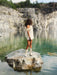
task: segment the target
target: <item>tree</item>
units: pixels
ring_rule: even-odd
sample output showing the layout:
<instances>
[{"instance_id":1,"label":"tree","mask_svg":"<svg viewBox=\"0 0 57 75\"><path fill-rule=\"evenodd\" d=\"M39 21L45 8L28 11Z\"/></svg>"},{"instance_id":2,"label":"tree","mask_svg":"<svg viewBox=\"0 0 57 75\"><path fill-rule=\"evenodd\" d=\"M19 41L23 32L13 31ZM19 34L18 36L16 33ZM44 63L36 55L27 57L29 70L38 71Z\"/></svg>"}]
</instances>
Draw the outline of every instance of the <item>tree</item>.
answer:
<instances>
[{"instance_id":1,"label":"tree","mask_svg":"<svg viewBox=\"0 0 57 75\"><path fill-rule=\"evenodd\" d=\"M30 0L26 0L27 3L30 4Z\"/></svg>"},{"instance_id":2,"label":"tree","mask_svg":"<svg viewBox=\"0 0 57 75\"><path fill-rule=\"evenodd\" d=\"M26 0L26 6L28 6L29 8L30 4L30 0Z\"/></svg>"},{"instance_id":3,"label":"tree","mask_svg":"<svg viewBox=\"0 0 57 75\"><path fill-rule=\"evenodd\" d=\"M40 8L40 5L37 0L36 1L35 7Z\"/></svg>"}]
</instances>

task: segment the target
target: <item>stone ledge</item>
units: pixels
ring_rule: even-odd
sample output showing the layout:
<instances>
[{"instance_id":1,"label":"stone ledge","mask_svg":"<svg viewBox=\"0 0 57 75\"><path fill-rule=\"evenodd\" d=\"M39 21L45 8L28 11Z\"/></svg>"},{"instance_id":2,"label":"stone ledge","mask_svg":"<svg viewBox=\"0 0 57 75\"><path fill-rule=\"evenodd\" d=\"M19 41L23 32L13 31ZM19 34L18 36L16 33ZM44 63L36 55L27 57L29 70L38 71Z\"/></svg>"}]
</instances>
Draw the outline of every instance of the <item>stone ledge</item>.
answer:
<instances>
[{"instance_id":1,"label":"stone ledge","mask_svg":"<svg viewBox=\"0 0 57 75\"><path fill-rule=\"evenodd\" d=\"M40 71L42 66L43 62L41 58L40 53L34 52L33 50L32 55L31 57L29 51L27 56L25 56L25 50L23 49L19 49L21 50L17 50L7 55L5 56L7 57L5 57L8 64L10 66L15 70L22 71L32 70L35 71Z\"/></svg>"}]
</instances>

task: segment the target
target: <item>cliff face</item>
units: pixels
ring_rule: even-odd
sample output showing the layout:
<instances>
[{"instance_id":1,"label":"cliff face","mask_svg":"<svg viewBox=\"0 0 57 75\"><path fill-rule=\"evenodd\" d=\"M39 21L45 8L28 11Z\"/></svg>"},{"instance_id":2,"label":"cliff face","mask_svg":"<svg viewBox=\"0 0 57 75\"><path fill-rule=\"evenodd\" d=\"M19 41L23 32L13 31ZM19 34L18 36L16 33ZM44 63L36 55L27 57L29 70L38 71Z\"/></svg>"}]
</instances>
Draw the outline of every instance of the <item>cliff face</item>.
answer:
<instances>
[{"instance_id":1,"label":"cliff face","mask_svg":"<svg viewBox=\"0 0 57 75\"><path fill-rule=\"evenodd\" d=\"M28 18L32 18L33 22L33 24L34 30L39 32L42 31L46 31L47 30L49 34L53 34L54 36L54 32L56 36L57 32L56 34L57 30L57 24L56 26L57 22L57 11L53 11L52 13L44 14L41 12L42 11L37 8L20 8L16 9L19 11L17 11L13 9L2 6L0 6L0 33L4 32L8 32L12 30L16 30L20 32L21 30L21 32L24 31L24 20L26 20ZM47 11L48 11L48 10L47 9Z\"/></svg>"},{"instance_id":2,"label":"cliff face","mask_svg":"<svg viewBox=\"0 0 57 75\"><path fill-rule=\"evenodd\" d=\"M40 32L44 32L42 33L46 38L47 36L51 38L51 37L55 38L57 34L57 11L53 11L52 13L44 14L43 15L42 11L37 8L22 8L20 9L21 8L18 9L20 13L23 13L23 18L28 18L28 17L32 18L33 22L33 26L35 31L37 31L37 36L40 35ZM47 9L47 11L48 11L48 10ZM49 34L49 35L48 36L48 34ZM54 36L53 37L53 35L54 35ZM41 37L42 37L42 36L41 35Z\"/></svg>"},{"instance_id":3,"label":"cliff face","mask_svg":"<svg viewBox=\"0 0 57 75\"><path fill-rule=\"evenodd\" d=\"M15 30L20 26L18 26L21 22L22 24L22 17L21 19L22 14L17 11L13 9L2 6L0 6L0 35L6 33L11 32L9 31Z\"/></svg>"}]
</instances>

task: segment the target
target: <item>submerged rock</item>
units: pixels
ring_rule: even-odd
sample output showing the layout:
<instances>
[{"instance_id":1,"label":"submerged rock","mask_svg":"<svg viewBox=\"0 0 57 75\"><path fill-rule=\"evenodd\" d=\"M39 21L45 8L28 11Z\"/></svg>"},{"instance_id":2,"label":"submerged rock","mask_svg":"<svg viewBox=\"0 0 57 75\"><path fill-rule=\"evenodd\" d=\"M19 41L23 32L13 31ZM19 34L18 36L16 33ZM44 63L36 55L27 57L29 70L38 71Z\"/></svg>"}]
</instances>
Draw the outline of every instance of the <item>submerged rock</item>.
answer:
<instances>
[{"instance_id":1,"label":"submerged rock","mask_svg":"<svg viewBox=\"0 0 57 75\"><path fill-rule=\"evenodd\" d=\"M10 66L15 70L22 71L31 70L36 71L40 71L42 66L43 62L41 58L40 53L34 52L33 50L32 55L33 56L30 56L30 52L29 51L26 57L25 54L25 50L23 49L19 49L21 50L17 50L11 53L6 56L6 60L9 65Z\"/></svg>"}]
</instances>

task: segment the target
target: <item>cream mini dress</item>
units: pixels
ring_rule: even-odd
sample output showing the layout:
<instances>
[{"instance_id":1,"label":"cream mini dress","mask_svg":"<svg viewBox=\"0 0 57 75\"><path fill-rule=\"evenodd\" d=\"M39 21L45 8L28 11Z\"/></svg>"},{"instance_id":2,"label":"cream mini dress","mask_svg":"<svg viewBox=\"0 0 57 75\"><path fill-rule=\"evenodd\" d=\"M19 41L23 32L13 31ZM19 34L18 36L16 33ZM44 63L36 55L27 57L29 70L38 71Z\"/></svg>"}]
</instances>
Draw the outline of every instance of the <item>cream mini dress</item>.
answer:
<instances>
[{"instance_id":1,"label":"cream mini dress","mask_svg":"<svg viewBox=\"0 0 57 75\"><path fill-rule=\"evenodd\" d=\"M29 39L29 37L27 31L29 31L29 34L32 41L34 39L33 28L31 24L30 27L31 28L26 28L25 26L25 36L27 39L28 41Z\"/></svg>"}]
</instances>

